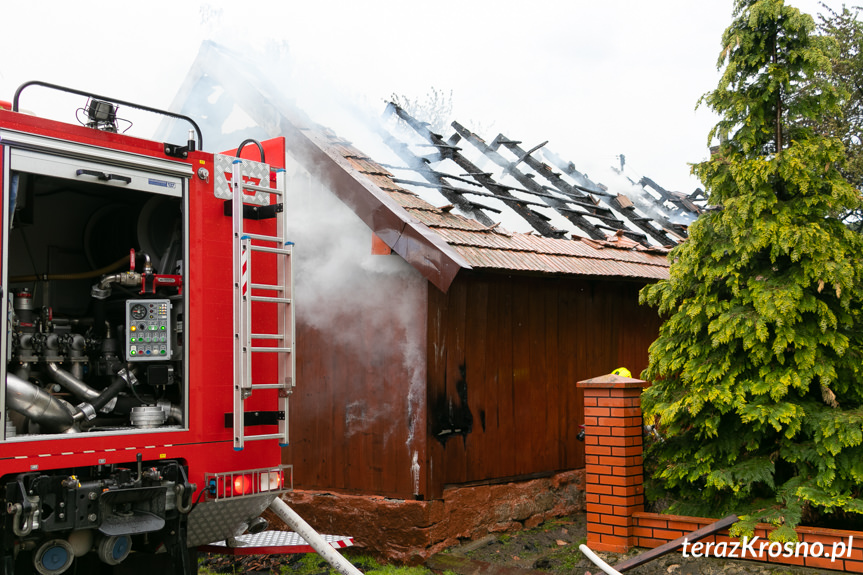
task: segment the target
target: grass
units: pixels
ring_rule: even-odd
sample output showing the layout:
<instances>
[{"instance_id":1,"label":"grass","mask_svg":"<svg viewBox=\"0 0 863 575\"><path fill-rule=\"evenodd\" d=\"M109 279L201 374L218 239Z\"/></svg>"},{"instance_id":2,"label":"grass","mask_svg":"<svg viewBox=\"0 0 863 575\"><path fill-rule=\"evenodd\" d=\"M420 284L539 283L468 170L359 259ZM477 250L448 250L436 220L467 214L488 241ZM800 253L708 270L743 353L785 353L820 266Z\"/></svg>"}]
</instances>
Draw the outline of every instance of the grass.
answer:
<instances>
[{"instance_id":1,"label":"grass","mask_svg":"<svg viewBox=\"0 0 863 575\"><path fill-rule=\"evenodd\" d=\"M583 557L584 557L583 553L579 550L579 546L587 542L586 537L569 546L564 547L551 555L548 559L560 560L560 564L562 568L568 571L574 571Z\"/></svg>"},{"instance_id":2,"label":"grass","mask_svg":"<svg viewBox=\"0 0 863 575\"><path fill-rule=\"evenodd\" d=\"M269 572L281 575L340 575L337 571L326 563L321 557L314 553L310 553L297 556L293 556L287 564L273 564ZM418 566L411 567L383 564L369 556L344 553L345 557L362 572L367 575L432 575L432 571L424 567ZM238 575L247 572L247 565L243 564L241 559L237 559L233 564L228 563L215 570L211 565L205 564L205 557L199 560L199 575L221 575L225 573L229 573ZM442 575L457 575L451 571L447 571Z\"/></svg>"}]
</instances>

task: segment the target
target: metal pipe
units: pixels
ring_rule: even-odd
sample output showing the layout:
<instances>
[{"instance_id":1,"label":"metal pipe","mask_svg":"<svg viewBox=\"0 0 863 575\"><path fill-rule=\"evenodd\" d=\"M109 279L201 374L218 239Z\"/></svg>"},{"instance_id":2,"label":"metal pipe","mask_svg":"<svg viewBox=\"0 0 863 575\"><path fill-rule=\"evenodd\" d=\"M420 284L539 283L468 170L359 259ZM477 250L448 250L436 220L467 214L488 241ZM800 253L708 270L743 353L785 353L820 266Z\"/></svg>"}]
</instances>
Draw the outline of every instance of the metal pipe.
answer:
<instances>
[{"instance_id":1,"label":"metal pipe","mask_svg":"<svg viewBox=\"0 0 863 575\"><path fill-rule=\"evenodd\" d=\"M44 390L8 372L6 382L6 394L7 406L11 409L25 415L50 430L61 432L74 432L74 420L72 414L61 401L54 397Z\"/></svg>"},{"instance_id":2,"label":"metal pipe","mask_svg":"<svg viewBox=\"0 0 863 575\"><path fill-rule=\"evenodd\" d=\"M317 553L342 575L363 575L358 569L339 553L319 534L280 498L276 497L269 507L277 515L295 532L301 536Z\"/></svg>"},{"instance_id":3,"label":"metal pipe","mask_svg":"<svg viewBox=\"0 0 863 575\"><path fill-rule=\"evenodd\" d=\"M144 258L145 263L144 264L144 273L149 274L153 272L153 268L149 254L142 252L141 254Z\"/></svg>"},{"instance_id":4,"label":"metal pipe","mask_svg":"<svg viewBox=\"0 0 863 575\"><path fill-rule=\"evenodd\" d=\"M66 389L82 400L93 400L99 397L100 393L76 378L70 373L62 369L55 362L48 362L46 364L53 380L58 384Z\"/></svg>"},{"instance_id":5,"label":"metal pipe","mask_svg":"<svg viewBox=\"0 0 863 575\"><path fill-rule=\"evenodd\" d=\"M157 405L165 411L169 422L182 423L183 419L183 410L179 405L173 404L166 400L157 400Z\"/></svg>"},{"instance_id":6,"label":"metal pipe","mask_svg":"<svg viewBox=\"0 0 863 575\"><path fill-rule=\"evenodd\" d=\"M588 547L584 544L580 544L579 550L605 573L609 575L621 575L623 574L610 566L600 558Z\"/></svg>"}]
</instances>

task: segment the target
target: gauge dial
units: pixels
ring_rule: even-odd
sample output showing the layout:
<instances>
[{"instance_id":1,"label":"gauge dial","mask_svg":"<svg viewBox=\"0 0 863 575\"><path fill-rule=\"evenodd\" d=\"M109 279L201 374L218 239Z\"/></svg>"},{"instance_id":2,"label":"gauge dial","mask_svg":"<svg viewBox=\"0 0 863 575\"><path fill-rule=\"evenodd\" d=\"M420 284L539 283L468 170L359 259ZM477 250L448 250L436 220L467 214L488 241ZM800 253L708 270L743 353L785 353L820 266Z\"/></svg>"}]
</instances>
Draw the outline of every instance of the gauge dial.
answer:
<instances>
[{"instance_id":1,"label":"gauge dial","mask_svg":"<svg viewBox=\"0 0 863 575\"><path fill-rule=\"evenodd\" d=\"M130 314L133 319L138 320L144 319L147 314L147 310L145 306L140 304L135 304L130 310Z\"/></svg>"}]
</instances>

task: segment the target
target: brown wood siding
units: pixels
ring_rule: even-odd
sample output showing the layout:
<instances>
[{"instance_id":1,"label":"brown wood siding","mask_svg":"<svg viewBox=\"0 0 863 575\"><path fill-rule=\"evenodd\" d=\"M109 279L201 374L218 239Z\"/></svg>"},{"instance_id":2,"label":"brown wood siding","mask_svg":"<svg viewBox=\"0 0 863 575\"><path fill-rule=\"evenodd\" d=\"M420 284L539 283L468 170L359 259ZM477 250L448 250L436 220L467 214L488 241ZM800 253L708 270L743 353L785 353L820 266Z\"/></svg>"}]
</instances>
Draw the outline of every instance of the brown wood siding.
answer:
<instances>
[{"instance_id":1,"label":"brown wood siding","mask_svg":"<svg viewBox=\"0 0 863 575\"><path fill-rule=\"evenodd\" d=\"M418 274L408 280L403 277L377 278L375 288L386 290L388 306L364 307L361 300L350 315L339 318L323 329L314 326L312 319L300 313L297 320L296 350L297 356L297 384L290 403L290 445L283 453L283 461L294 465L294 487L298 489L329 489L411 499L416 491L425 492L424 476L420 475L418 489L412 469L414 450L420 467L426 462L425 413L426 283Z\"/></svg>"},{"instance_id":2,"label":"brown wood siding","mask_svg":"<svg viewBox=\"0 0 863 575\"><path fill-rule=\"evenodd\" d=\"M582 397L575 382L604 374L624 365L637 377L647 364L649 344L656 338L660 321L654 310L638 305L639 283L610 280L526 277L474 273L459 276L446 294L429 287L428 356L428 497L439 497L444 485L486 481L584 467L583 444L575 439L582 421Z\"/></svg>"}]
</instances>

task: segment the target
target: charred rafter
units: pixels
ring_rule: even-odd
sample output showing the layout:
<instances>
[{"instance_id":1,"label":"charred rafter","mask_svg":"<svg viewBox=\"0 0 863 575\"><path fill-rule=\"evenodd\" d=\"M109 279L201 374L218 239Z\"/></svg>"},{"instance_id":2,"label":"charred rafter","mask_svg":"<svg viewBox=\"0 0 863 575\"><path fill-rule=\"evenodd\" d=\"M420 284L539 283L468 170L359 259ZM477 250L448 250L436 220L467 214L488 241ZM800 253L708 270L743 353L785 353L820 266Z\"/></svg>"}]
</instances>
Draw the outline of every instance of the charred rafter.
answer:
<instances>
[{"instance_id":1,"label":"charred rafter","mask_svg":"<svg viewBox=\"0 0 863 575\"><path fill-rule=\"evenodd\" d=\"M597 226L585 218L586 214L573 210L560 211L560 208L568 208L567 200L552 196L544 191L542 186L521 172L510 162L496 151L496 145L490 146L472 132L457 122L453 122L452 126L460 136L472 144L487 157L501 167L532 194L538 197L542 197L548 206L555 209L563 216L594 239L604 239L605 235ZM621 221L620 227L615 229L624 229Z\"/></svg>"},{"instance_id":2,"label":"charred rafter","mask_svg":"<svg viewBox=\"0 0 863 575\"><path fill-rule=\"evenodd\" d=\"M625 218L662 245L666 245L670 242L675 242L686 235L685 231L678 225L672 223L664 217L659 219L626 215ZM552 153L547 153L547 157L553 162L558 169L575 179L581 179L597 187L597 185L592 183L585 174L578 171L572 162L567 162ZM607 201L615 203L617 208L622 211L627 208L619 205L619 201L610 194L603 192L608 197ZM650 225L650 221L657 225Z\"/></svg>"},{"instance_id":3,"label":"charred rafter","mask_svg":"<svg viewBox=\"0 0 863 575\"><path fill-rule=\"evenodd\" d=\"M407 164L408 168L421 175L432 185L438 188L443 196L463 213L468 215L484 225L489 226L495 222L482 210L487 208L466 199L461 193L445 183L441 178L440 173L430 169L428 164L425 160L414 155L407 145L397 140L387 133L382 133L386 144Z\"/></svg>"},{"instance_id":4,"label":"charred rafter","mask_svg":"<svg viewBox=\"0 0 863 575\"><path fill-rule=\"evenodd\" d=\"M394 142L388 137L388 143L408 165L405 169L419 173L427 182L415 182L409 176L395 179L396 183L435 188L461 211L488 226L492 223L487 214L496 210L484 204L483 199L491 199L502 202L544 237L559 237L567 232L552 226L549 209L571 222L576 228L589 237L601 240L611 231L646 245L677 243L685 233L685 229L661 217L648 217L626 197L613 193L576 169L573 163L564 161L545 148L542 153L543 161L533 155L547 145L546 141L525 151L519 142L499 134L490 144L457 122L451 123L455 131L446 139L430 130L427 123L418 121L396 105L390 104L387 111L394 113L419 135L423 143L409 145ZM640 182L660 192L663 201L672 202L684 212L693 213L697 208L690 197L664 190L647 178ZM464 152L468 148L472 148L504 170L499 177L473 163ZM448 174L434 167L442 160L452 160L464 172ZM509 174L516 183L505 184L501 180ZM432 148L434 153L418 152L424 148ZM502 147L508 151L505 158Z\"/></svg>"},{"instance_id":5,"label":"charred rafter","mask_svg":"<svg viewBox=\"0 0 863 575\"><path fill-rule=\"evenodd\" d=\"M560 237L566 234L565 230L560 230L549 224L548 218L530 209L523 199L513 196L507 187L499 184L489 175L483 175L482 170L465 157L453 142L444 140L443 137L430 131L427 125L418 121L400 107L391 102L388 106L388 110L394 113L411 127L419 135L437 148L441 160L450 159L456 163L459 167L469 173L478 174L475 178L477 182L497 196L506 198L507 204L520 216L542 235L549 237Z\"/></svg>"},{"instance_id":6,"label":"charred rafter","mask_svg":"<svg viewBox=\"0 0 863 575\"><path fill-rule=\"evenodd\" d=\"M533 152L546 144L544 143L525 152L520 146L520 142L507 138L501 134L496 138L491 147L495 149L502 145L511 151L518 159L515 163L509 164L510 168L522 161L544 178L558 191L572 197L584 197L584 194L578 194L579 190L568 183L547 164L531 156ZM605 221L614 229L621 231L630 238L645 238L645 234L649 235L661 245L668 243L669 237L647 224L630 220L633 225L645 233L639 233L631 231L620 218L615 215L605 217L593 212L592 217ZM560 213L581 213L562 206L555 206ZM616 198L611 198L609 202L615 204L614 207L622 212L623 208L617 203ZM609 208L608 213L614 214Z\"/></svg>"}]
</instances>

